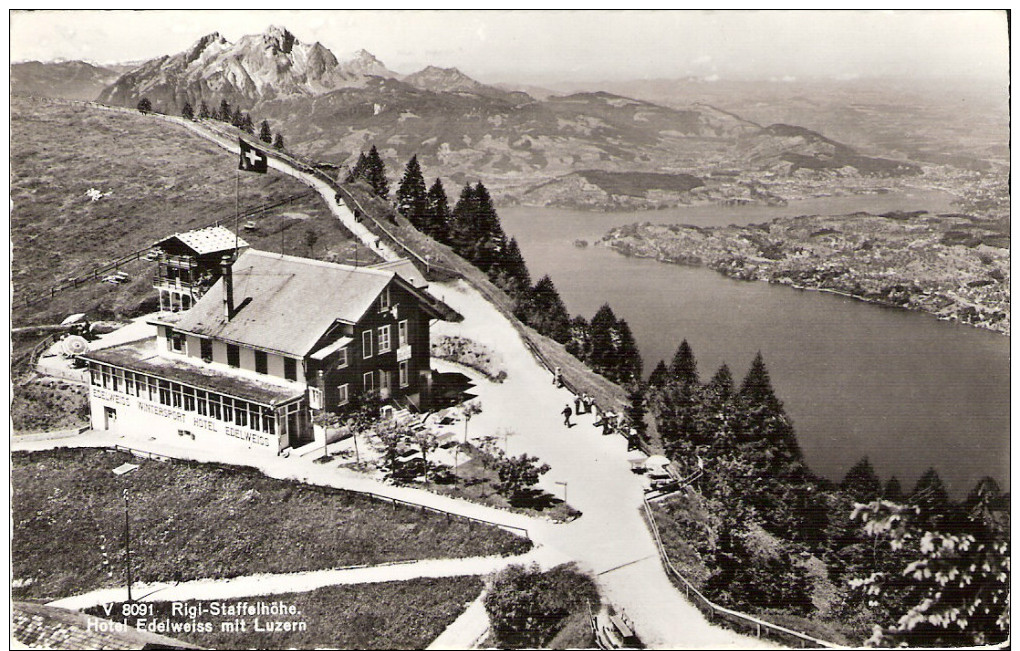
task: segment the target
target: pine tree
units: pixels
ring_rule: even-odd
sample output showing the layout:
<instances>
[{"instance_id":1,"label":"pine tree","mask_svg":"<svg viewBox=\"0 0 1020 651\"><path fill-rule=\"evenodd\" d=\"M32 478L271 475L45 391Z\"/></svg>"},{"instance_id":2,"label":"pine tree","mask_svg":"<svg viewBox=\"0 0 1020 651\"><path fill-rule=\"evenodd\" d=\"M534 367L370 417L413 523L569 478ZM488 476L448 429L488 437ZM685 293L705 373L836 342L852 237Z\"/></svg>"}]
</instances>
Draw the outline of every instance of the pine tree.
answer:
<instances>
[{"instance_id":1,"label":"pine tree","mask_svg":"<svg viewBox=\"0 0 1020 651\"><path fill-rule=\"evenodd\" d=\"M441 181L438 177L427 193L426 222L425 233L442 244L450 244L451 214L446 193Z\"/></svg>"},{"instance_id":2,"label":"pine tree","mask_svg":"<svg viewBox=\"0 0 1020 651\"><path fill-rule=\"evenodd\" d=\"M237 128L241 128L243 124L243 114L239 107L236 107L233 112L230 118L230 124Z\"/></svg>"},{"instance_id":3,"label":"pine tree","mask_svg":"<svg viewBox=\"0 0 1020 651\"><path fill-rule=\"evenodd\" d=\"M723 397L728 397L733 394L734 384L732 375L728 367L724 362L720 367L710 381L709 388Z\"/></svg>"},{"instance_id":4,"label":"pine tree","mask_svg":"<svg viewBox=\"0 0 1020 651\"><path fill-rule=\"evenodd\" d=\"M882 486L880 481L866 455L848 471L840 485L841 489L857 502L866 503L879 498L882 493Z\"/></svg>"},{"instance_id":5,"label":"pine tree","mask_svg":"<svg viewBox=\"0 0 1020 651\"><path fill-rule=\"evenodd\" d=\"M241 129L245 132L249 134L254 135L255 130L253 121L249 113L245 112L242 117L241 124Z\"/></svg>"},{"instance_id":6,"label":"pine tree","mask_svg":"<svg viewBox=\"0 0 1020 651\"><path fill-rule=\"evenodd\" d=\"M385 165L374 144L366 158L367 165L366 174L366 178L372 190L373 194L383 199L387 198L389 194L389 186L386 175Z\"/></svg>"},{"instance_id":7,"label":"pine tree","mask_svg":"<svg viewBox=\"0 0 1020 651\"><path fill-rule=\"evenodd\" d=\"M181 114L182 114L182 117L188 120L194 120L195 116L193 108L190 102L186 101L183 106Z\"/></svg>"},{"instance_id":8,"label":"pine tree","mask_svg":"<svg viewBox=\"0 0 1020 651\"><path fill-rule=\"evenodd\" d=\"M222 99L220 105L219 111L215 117L221 121L225 122L229 122L232 114L230 105L226 99Z\"/></svg>"},{"instance_id":9,"label":"pine tree","mask_svg":"<svg viewBox=\"0 0 1020 651\"><path fill-rule=\"evenodd\" d=\"M900 482L894 475L888 481L885 486L882 493L882 497L887 500L898 503L904 501L904 496Z\"/></svg>"},{"instance_id":10,"label":"pine tree","mask_svg":"<svg viewBox=\"0 0 1020 651\"><path fill-rule=\"evenodd\" d=\"M756 354L748 373L744 379L740 389L741 396L755 403L772 406L782 407L774 393L769 374L766 368L760 351Z\"/></svg>"},{"instance_id":11,"label":"pine tree","mask_svg":"<svg viewBox=\"0 0 1020 651\"><path fill-rule=\"evenodd\" d=\"M198 117L201 119L208 119L210 116L209 108L206 102L203 100L200 104L199 112Z\"/></svg>"},{"instance_id":12,"label":"pine tree","mask_svg":"<svg viewBox=\"0 0 1020 651\"><path fill-rule=\"evenodd\" d=\"M396 193L397 208L399 212L407 218L416 229L423 232L427 230L428 212L428 193L420 167L415 154L408 162Z\"/></svg>"},{"instance_id":13,"label":"pine tree","mask_svg":"<svg viewBox=\"0 0 1020 651\"><path fill-rule=\"evenodd\" d=\"M918 520L928 525L937 525L952 515L952 505L946 488L938 474L934 468L929 467L918 480L910 496L910 502L922 508Z\"/></svg>"},{"instance_id":14,"label":"pine tree","mask_svg":"<svg viewBox=\"0 0 1020 651\"><path fill-rule=\"evenodd\" d=\"M500 273L503 280L501 286L511 297L515 298L528 290L531 285L531 277L515 238L511 238L506 247L500 263Z\"/></svg>"},{"instance_id":15,"label":"pine tree","mask_svg":"<svg viewBox=\"0 0 1020 651\"><path fill-rule=\"evenodd\" d=\"M361 152L356 163L347 176L345 182L348 183L353 183L359 180L367 181L366 177L368 165L367 157L364 152Z\"/></svg>"},{"instance_id":16,"label":"pine tree","mask_svg":"<svg viewBox=\"0 0 1020 651\"><path fill-rule=\"evenodd\" d=\"M570 339L565 346L566 351L580 360L586 362L590 362L591 352L591 337L590 326L586 319L582 316L578 315L573 318L570 323Z\"/></svg>"},{"instance_id":17,"label":"pine tree","mask_svg":"<svg viewBox=\"0 0 1020 651\"><path fill-rule=\"evenodd\" d=\"M670 366L670 375L673 380L682 384L690 384L695 385L699 383L699 379L696 360L690 347L686 339L684 339L675 354Z\"/></svg>"},{"instance_id":18,"label":"pine tree","mask_svg":"<svg viewBox=\"0 0 1020 651\"><path fill-rule=\"evenodd\" d=\"M152 104L148 98L142 97L139 101L137 105L137 110L142 113L148 113L152 111Z\"/></svg>"},{"instance_id":19,"label":"pine tree","mask_svg":"<svg viewBox=\"0 0 1020 651\"><path fill-rule=\"evenodd\" d=\"M653 370L649 378L649 386L655 388L660 388L666 385L669 378L669 373L668 368L663 360L660 360Z\"/></svg>"},{"instance_id":20,"label":"pine tree","mask_svg":"<svg viewBox=\"0 0 1020 651\"><path fill-rule=\"evenodd\" d=\"M473 263L494 278L498 273L507 244L507 239L487 189L480 180L473 189L476 203L475 229L477 236L474 246Z\"/></svg>"},{"instance_id":21,"label":"pine tree","mask_svg":"<svg viewBox=\"0 0 1020 651\"><path fill-rule=\"evenodd\" d=\"M271 129L268 120L264 119L260 126L260 130L259 137L262 142L269 143L273 142Z\"/></svg>"},{"instance_id":22,"label":"pine tree","mask_svg":"<svg viewBox=\"0 0 1020 651\"><path fill-rule=\"evenodd\" d=\"M285 147L283 135L278 132L275 136L273 144L274 148L278 150L283 150Z\"/></svg>"},{"instance_id":23,"label":"pine tree","mask_svg":"<svg viewBox=\"0 0 1020 651\"><path fill-rule=\"evenodd\" d=\"M613 338L617 325L617 318L608 304L603 304L596 313L590 322L591 338L591 347L590 364L595 371L609 377L612 373L616 360L616 343Z\"/></svg>"},{"instance_id":24,"label":"pine tree","mask_svg":"<svg viewBox=\"0 0 1020 651\"><path fill-rule=\"evenodd\" d=\"M479 239L475 229L478 210L478 204L473 187L468 183L462 188L459 198L452 211L450 240L452 246L457 253L473 263L473 244Z\"/></svg>"},{"instance_id":25,"label":"pine tree","mask_svg":"<svg viewBox=\"0 0 1020 651\"><path fill-rule=\"evenodd\" d=\"M617 342L615 377L615 381L626 384L640 381L643 363L635 340L625 319L619 319L616 328L617 336Z\"/></svg>"},{"instance_id":26,"label":"pine tree","mask_svg":"<svg viewBox=\"0 0 1020 651\"><path fill-rule=\"evenodd\" d=\"M538 331L560 343L566 343L570 338L570 317L551 279L546 275L541 278L530 291L527 299L526 316L526 322Z\"/></svg>"}]
</instances>

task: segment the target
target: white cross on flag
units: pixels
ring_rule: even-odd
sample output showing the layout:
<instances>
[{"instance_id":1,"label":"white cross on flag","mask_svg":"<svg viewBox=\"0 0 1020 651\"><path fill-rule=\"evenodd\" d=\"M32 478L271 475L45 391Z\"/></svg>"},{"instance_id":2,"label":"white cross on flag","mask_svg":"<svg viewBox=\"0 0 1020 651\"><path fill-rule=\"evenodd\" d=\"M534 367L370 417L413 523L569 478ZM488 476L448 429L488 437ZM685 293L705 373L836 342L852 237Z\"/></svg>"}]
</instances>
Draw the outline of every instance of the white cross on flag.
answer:
<instances>
[{"instance_id":1,"label":"white cross on flag","mask_svg":"<svg viewBox=\"0 0 1020 651\"><path fill-rule=\"evenodd\" d=\"M239 139L240 149L239 170L266 174L268 167L267 153L249 144L243 139Z\"/></svg>"}]
</instances>

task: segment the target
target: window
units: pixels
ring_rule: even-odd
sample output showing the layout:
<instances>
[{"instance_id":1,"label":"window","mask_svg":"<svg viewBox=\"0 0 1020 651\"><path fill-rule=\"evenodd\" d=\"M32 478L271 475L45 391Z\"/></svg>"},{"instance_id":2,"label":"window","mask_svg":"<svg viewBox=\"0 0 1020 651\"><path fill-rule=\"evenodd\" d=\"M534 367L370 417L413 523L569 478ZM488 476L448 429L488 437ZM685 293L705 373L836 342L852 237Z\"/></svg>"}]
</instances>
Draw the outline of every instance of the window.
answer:
<instances>
[{"instance_id":1,"label":"window","mask_svg":"<svg viewBox=\"0 0 1020 651\"><path fill-rule=\"evenodd\" d=\"M260 419L261 409L257 406L249 403L249 409L250 429L258 431L261 427L261 417Z\"/></svg>"},{"instance_id":2,"label":"window","mask_svg":"<svg viewBox=\"0 0 1020 651\"><path fill-rule=\"evenodd\" d=\"M222 405L222 419L224 422L231 423L233 422L233 400L222 395L220 398Z\"/></svg>"},{"instance_id":3,"label":"window","mask_svg":"<svg viewBox=\"0 0 1020 651\"><path fill-rule=\"evenodd\" d=\"M348 389L349 385L345 383L337 387L338 391L338 405L342 405L347 404L348 400Z\"/></svg>"},{"instance_id":4,"label":"window","mask_svg":"<svg viewBox=\"0 0 1020 651\"><path fill-rule=\"evenodd\" d=\"M286 357L284 359L284 374L286 380L297 381L297 375L296 360L292 358Z\"/></svg>"},{"instance_id":5,"label":"window","mask_svg":"<svg viewBox=\"0 0 1020 651\"><path fill-rule=\"evenodd\" d=\"M268 374L268 364L267 355L264 351L254 351L255 365L255 369L257 373L264 374Z\"/></svg>"},{"instance_id":6,"label":"window","mask_svg":"<svg viewBox=\"0 0 1020 651\"><path fill-rule=\"evenodd\" d=\"M367 330L362 333L363 358L366 359L371 358L373 354L372 345L372 330Z\"/></svg>"},{"instance_id":7,"label":"window","mask_svg":"<svg viewBox=\"0 0 1020 651\"><path fill-rule=\"evenodd\" d=\"M379 297L379 308L380 312L387 310L390 306L390 290L388 286L382 291Z\"/></svg>"},{"instance_id":8,"label":"window","mask_svg":"<svg viewBox=\"0 0 1020 651\"><path fill-rule=\"evenodd\" d=\"M182 333L176 332L172 328L167 328L167 336L168 350L179 353L184 352L185 348L185 337Z\"/></svg>"},{"instance_id":9,"label":"window","mask_svg":"<svg viewBox=\"0 0 1020 651\"><path fill-rule=\"evenodd\" d=\"M365 392L370 392L374 390L374 372L370 371L363 374L363 387Z\"/></svg>"},{"instance_id":10,"label":"window","mask_svg":"<svg viewBox=\"0 0 1020 651\"><path fill-rule=\"evenodd\" d=\"M309 387L309 406L313 409L323 409L323 393L321 389L314 387Z\"/></svg>"},{"instance_id":11,"label":"window","mask_svg":"<svg viewBox=\"0 0 1020 651\"><path fill-rule=\"evenodd\" d=\"M105 388L110 388L112 381L112 374L110 368L104 366L101 371L102 375L102 386Z\"/></svg>"},{"instance_id":12,"label":"window","mask_svg":"<svg viewBox=\"0 0 1020 651\"><path fill-rule=\"evenodd\" d=\"M386 370L379 370L379 384L380 390L386 390L388 391L391 387L391 373Z\"/></svg>"},{"instance_id":13,"label":"window","mask_svg":"<svg viewBox=\"0 0 1020 651\"><path fill-rule=\"evenodd\" d=\"M195 390L190 387L183 387L183 406L184 410L193 412L196 411L196 407Z\"/></svg>"},{"instance_id":14,"label":"window","mask_svg":"<svg viewBox=\"0 0 1020 651\"><path fill-rule=\"evenodd\" d=\"M114 369L112 377L112 384L111 388L115 391L120 391L123 385L124 375L124 371L120 369Z\"/></svg>"},{"instance_id":15,"label":"window","mask_svg":"<svg viewBox=\"0 0 1020 651\"><path fill-rule=\"evenodd\" d=\"M248 421L247 403L238 400L233 402L235 406L234 411L235 416L234 420L236 425L240 427L247 427Z\"/></svg>"},{"instance_id":16,"label":"window","mask_svg":"<svg viewBox=\"0 0 1020 651\"><path fill-rule=\"evenodd\" d=\"M348 364L348 359L347 348L345 347L339 350L337 359L336 368L346 368Z\"/></svg>"},{"instance_id":17,"label":"window","mask_svg":"<svg viewBox=\"0 0 1020 651\"><path fill-rule=\"evenodd\" d=\"M398 346L401 347L408 345L408 320L403 320L398 323Z\"/></svg>"},{"instance_id":18,"label":"window","mask_svg":"<svg viewBox=\"0 0 1020 651\"><path fill-rule=\"evenodd\" d=\"M217 420L221 420L222 418L220 396L209 393L209 416Z\"/></svg>"},{"instance_id":19,"label":"window","mask_svg":"<svg viewBox=\"0 0 1020 651\"><path fill-rule=\"evenodd\" d=\"M97 366L90 366L90 370L91 384L97 386L101 386L101 369Z\"/></svg>"},{"instance_id":20,"label":"window","mask_svg":"<svg viewBox=\"0 0 1020 651\"><path fill-rule=\"evenodd\" d=\"M197 413L202 416L208 416L209 414L207 396L206 392L201 390L197 390Z\"/></svg>"},{"instance_id":21,"label":"window","mask_svg":"<svg viewBox=\"0 0 1020 651\"><path fill-rule=\"evenodd\" d=\"M229 366L237 368L240 367L240 353L238 345L228 344L227 347L227 362Z\"/></svg>"},{"instance_id":22,"label":"window","mask_svg":"<svg viewBox=\"0 0 1020 651\"><path fill-rule=\"evenodd\" d=\"M275 433L275 412L269 408L263 408L262 415L262 431L266 433L273 434Z\"/></svg>"},{"instance_id":23,"label":"window","mask_svg":"<svg viewBox=\"0 0 1020 651\"><path fill-rule=\"evenodd\" d=\"M200 353L202 359L208 361L212 361L213 357L213 345L211 339L202 338L200 341Z\"/></svg>"},{"instance_id":24,"label":"window","mask_svg":"<svg viewBox=\"0 0 1020 651\"><path fill-rule=\"evenodd\" d=\"M378 351L380 354L389 352L391 348L390 345L390 325L385 325L378 328Z\"/></svg>"},{"instance_id":25,"label":"window","mask_svg":"<svg viewBox=\"0 0 1020 651\"><path fill-rule=\"evenodd\" d=\"M159 380L158 393L158 400L160 404L169 406L171 403L171 397L170 382L163 380Z\"/></svg>"},{"instance_id":26,"label":"window","mask_svg":"<svg viewBox=\"0 0 1020 651\"><path fill-rule=\"evenodd\" d=\"M409 383L409 369L407 361L403 361L399 363L399 381L400 387L407 387Z\"/></svg>"},{"instance_id":27,"label":"window","mask_svg":"<svg viewBox=\"0 0 1020 651\"><path fill-rule=\"evenodd\" d=\"M181 408L183 403L182 396L182 390L181 385L172 382L171 386L171 390L172 406L176 408Z\"/></svg>"},{"instance_id":28,"label":"window","mask_svg":"<svg viewBox=\"0 0 1020 651\"><path fill-rule=\"evenodd\" d=\"M125 372L125 392L130 395L136 395L135 390L134 373L129 371Z\"/></svg>"}]
</instances>

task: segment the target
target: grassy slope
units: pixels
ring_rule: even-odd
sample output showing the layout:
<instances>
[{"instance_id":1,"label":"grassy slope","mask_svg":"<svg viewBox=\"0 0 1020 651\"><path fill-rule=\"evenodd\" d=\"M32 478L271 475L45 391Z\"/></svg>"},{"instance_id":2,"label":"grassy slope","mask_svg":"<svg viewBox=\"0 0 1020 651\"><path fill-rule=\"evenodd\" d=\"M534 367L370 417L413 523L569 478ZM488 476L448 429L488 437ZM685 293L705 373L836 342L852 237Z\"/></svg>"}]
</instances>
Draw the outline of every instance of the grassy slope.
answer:
<instances>
[{"instance_id":1,"label":"grassy slope","mask_svg":"<svg viewBox=\"0 0 1020 651\"><path fill-rule=\"evenodd\" d=\"M183 129L146 116L107 112L59 101L11 97L11 230L15 325L57 322L69 313L85 311L94 317L132 316L152 308L156 295L151 286L151 266L139 261L125 267L133 282L121 286L95 282L56 295L52 301L18 308L18 300L41 293L60 280L86 272L95 266L148 246L167 235L225 220L229 227L235 215L235 160L232 154ZM316 194L276 208L257 220L260 230L242 234L252 245L278 251L285 237L287 253L339 260L354 258L354 244ZM309 191L306 185L272 170L267 176L244 174L240 180L241 208L254 209ZM93 203L84 193L92 187L111 194ZM305 230L314 229L319 240L311 250L305 244ZM373 253L359 246L360 261L376 259Z\"/></svg>"},{"instance_id":2,"label":"grassy slope","mask_svg":"<svg viewBox=\"0 0 1020 651\"><path fill-rule=\"evenodd\" d=\"M333 586L308 592L276 595L261 599L295 606L301 614L297 616L274 617L270 619L307 622L307 631L260 633L252 632L253 618L247 618L248 631L241 633L221 632L219 623L233 618L205 616L196 621L213 623L214 633L168 634L205 648L221 649L252 648L260 649L299 648L412 649L426 647L481 593L482 581L479 577L467 576L355 585ZM154 620L189 621L171 614L171 602L157 602ZM106 616L103 607L97 607L87 611L100 617ZM188 601L188 605L204 604L207 613L210 602ZM121 613L119 603L112 612ZM127 622L134 624L133 616Z\"/></svg>"},{"instance_id":3,"label":"grassy slope","mask_svg":"<svg viewBox=\"0 0 1020 651\"><path fill-rule=\"evenodd\" d=\"M186 462L140 461L126 454L100 450L66 449L32 453L15 453L12 457L13 578L34 580L27 588L15 590L17 598L59 597L118 584L122 581L122 489L131 491L132 552L136 580L144 582L235 576L266 572L292 572L412 559L461 557L524 552L531 543L501 530L393 506L360 496L267 478L253 469ZM127 461L142 464L139 469L124 477L115 477L110 470ZM105 539L115 571L107 578L100 544Z\"/></svg>"}]
</instances>

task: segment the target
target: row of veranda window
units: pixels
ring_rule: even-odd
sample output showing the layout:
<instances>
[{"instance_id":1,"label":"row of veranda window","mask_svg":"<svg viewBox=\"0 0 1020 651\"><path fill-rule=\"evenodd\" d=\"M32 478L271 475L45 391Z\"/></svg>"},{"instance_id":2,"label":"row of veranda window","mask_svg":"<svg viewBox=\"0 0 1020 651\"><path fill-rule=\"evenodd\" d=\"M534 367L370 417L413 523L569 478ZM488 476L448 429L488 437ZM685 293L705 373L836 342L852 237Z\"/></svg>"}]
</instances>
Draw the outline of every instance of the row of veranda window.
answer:
<instances>
[{"instance_id":1,"label":"row of veranda window","mask_svg":"<svg viewBox=\"0 0 1020 651\"><path fill-rule=\"evenodd\" d=\"M106 366L91 365L91 385L138 397L170 407L196 413L200 416L275 435L276 414L273 409L242 400L187 386L179 383Z\"/></svg>"}]
</instances>

